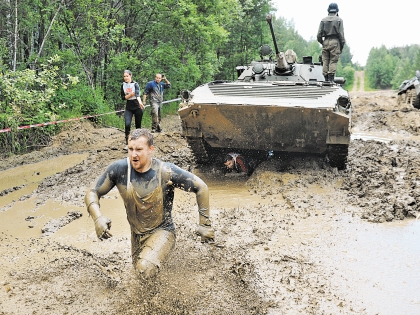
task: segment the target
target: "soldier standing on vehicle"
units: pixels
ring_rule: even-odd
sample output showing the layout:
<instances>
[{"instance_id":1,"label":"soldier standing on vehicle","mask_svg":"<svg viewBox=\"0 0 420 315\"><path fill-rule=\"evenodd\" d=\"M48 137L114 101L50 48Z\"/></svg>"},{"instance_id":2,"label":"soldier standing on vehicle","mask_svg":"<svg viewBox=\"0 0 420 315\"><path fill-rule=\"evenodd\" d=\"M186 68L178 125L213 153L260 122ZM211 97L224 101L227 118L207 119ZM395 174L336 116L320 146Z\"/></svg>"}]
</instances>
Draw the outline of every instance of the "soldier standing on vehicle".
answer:
<instances>
[{"instance_id":1,"label":"soldier standing on vehicle","mask_svg":"<svg viewBox=\"0 0 420 315\"><path fill-rule=\"evenodd\" d=\"M328 16L322 19L320 23L317 35L317 40L322 46L322 52L323 74L326 81L334 82L334 78L337 67L337 64L345 44L343 21L338 15L338 5L335 3L331 3L328 8Z\"/></svg>"},{"instance_id":2,"label":"soldier standing on vehicle","mask_svg":"<svg viewBox=\"0 0 420 315\"><path fill-rule=\"evenodd\" d=\"M145 88L143 98L143 103L147 102L146 101L146 97L149 96L149 100L151 108L152 124L152 132L161 132L162 130L160 123L161 123L161 109L163 100L163 96L164 90L171 87L171 83L169 82L164 74L157 73L155 76L155 80L148 82ZM163 80L166 82L161 82Z\"/></svg>"},{"instance_id":3,"label":"soldier standing on vehicle","mask_svg":"<svg viewBox=\"0 0 420 315\"><path fill-rule=\"evenodd\" d=\"M123 200L126 210L127 217L131 231L131 240L132 260L135 270L141 275L147 278L154 276L159 270L160 265L167 259L175 244L175 228L172 218L172 211L175 188L195 193L198 207L198 225L196 233L201 235L201 243L214 240L214 231L211 226L210 217L208 186L197 176L176 166L171 163L163 162L152 157L154 151L153 136L148 129L135 129L130 135L128 142L128 157L112 163L87 192L85 199L87 209L94 222L97 237L102 240L110 237L111 220L101 214L99 202L100 198L109 192L112 188L116 186Z\"/></svg>"}]
</instances>

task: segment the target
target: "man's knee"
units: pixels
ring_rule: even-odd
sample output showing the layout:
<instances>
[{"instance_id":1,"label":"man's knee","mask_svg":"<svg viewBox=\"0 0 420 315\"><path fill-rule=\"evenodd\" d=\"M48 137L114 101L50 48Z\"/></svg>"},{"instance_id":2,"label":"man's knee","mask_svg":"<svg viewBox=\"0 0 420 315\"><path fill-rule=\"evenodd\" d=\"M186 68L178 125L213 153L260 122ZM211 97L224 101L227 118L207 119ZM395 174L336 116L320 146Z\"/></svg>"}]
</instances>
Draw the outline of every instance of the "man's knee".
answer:
<instances>
[{"instance_id":1,"label":"man's knee","mask_svg":"<svg viewBox=\"0 0 420 315\"><path fill-rule=\"evenodd\" d=\"M146 259L140 258L137 262L135 266L136 271L138 272L140 276L147 278L150 278L155 276L159 271L159 267Z\"/></svg>"}]
</instances>

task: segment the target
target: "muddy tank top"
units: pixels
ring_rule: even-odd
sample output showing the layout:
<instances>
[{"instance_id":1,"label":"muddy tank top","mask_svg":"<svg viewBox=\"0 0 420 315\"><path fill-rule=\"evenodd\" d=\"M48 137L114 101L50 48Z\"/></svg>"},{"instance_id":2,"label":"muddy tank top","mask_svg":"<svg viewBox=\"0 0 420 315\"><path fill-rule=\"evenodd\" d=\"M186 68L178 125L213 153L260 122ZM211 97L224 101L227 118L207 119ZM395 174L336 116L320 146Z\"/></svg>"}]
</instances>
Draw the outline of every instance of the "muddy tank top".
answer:
<instances>
[{"instance_id":1,"label":"muddy tank top","mask_svg":"<svg viewBox=\"0 0 420 315\"><path fill-rule=\"evenodd\" d=\"M159 226L163 221L163 193L161 185L161 173L162 163L160 164L158 174L158 187L153 191L143 196L139 196L131 183L131 164L127 156L128 169L127 172L127 202L126 206L127 214L127 218L131 227L135 233L140 234L148 232Z\"/></svg>"}]
</instances>

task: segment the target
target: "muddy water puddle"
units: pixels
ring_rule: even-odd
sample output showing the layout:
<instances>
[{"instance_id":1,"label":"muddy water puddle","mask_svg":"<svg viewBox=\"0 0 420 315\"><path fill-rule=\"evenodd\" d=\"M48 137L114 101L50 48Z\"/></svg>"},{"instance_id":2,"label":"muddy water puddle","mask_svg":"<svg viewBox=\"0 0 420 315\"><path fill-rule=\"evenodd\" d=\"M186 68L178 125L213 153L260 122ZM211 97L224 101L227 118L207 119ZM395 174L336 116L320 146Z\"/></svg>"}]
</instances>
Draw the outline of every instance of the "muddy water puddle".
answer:
<instances>
[{"instance_id":1,"label":"muddy water puddle","mask_svg":"<svg viewBox=\"0 0 420 315\"><path fill-rule=\"evenodd\" d=\"M331 275L331 281L340 292L344 292L350 301L362 301L367 314L420 314L420 221L413 219L380 224L372 224L344 216L335 228L335 232L330 232L322 236L322 241L331 243L329 247L314 247L313 253L324 267L328 269Z\"/></svg>"},{"instance_id":2,"label":"muddy water puddle","mask_svg":"<svg viewBox=\"0 0 420 315\"><path fill-rule=\"evenodd\" d=\"M71 167L76 165L85 159L89 154L73 154L71 155L65 155L52 159L43 161L38 163L28 164L13 168L0 172L0 192L2 192L2 196L0 198L0 209L6 205L22 197L31 193L37 188L39 183L45 178L52 175L63 171Z\"/></svg>"},{"instance_id":3,"label":"muddy water puddle","mask_svg":"<svg viewBox=\"0 0 420 315\"><path fill-rule=\"evenodd\" d=\"M323 201L317 209L311 208L311 216L295 219L287 219L294 214L278 208L274 211L280 225L286 223L286 228L273 230L262 245L248 249L256 262L275 259L292 247L311 252L310 259L316 266L325 271L325 276L330 279L332 285L350 302L354 301L363 307L359 308L361 314L420 314L420 233L420 220L410 219L379 224L368 223L345 213L346 203L338 197L325 194L325 187L309 184L303 199L310 195L319 196ZM212 205L217 208L224 204L233 207L238 203L245 204L250 207L263 204L273 204L273 199L285 201L284 197L280 195L254 199L245 183L246 178L233 178L207 181L212 192ZM281 175L284 184L296 179L298 175L285 173ZM274 283L267 281L267 292L276 290ZM268 272L264 271L264 276L273 276ZM331 209L322 208L328 204Z\"/></svg>"}]
</instances>

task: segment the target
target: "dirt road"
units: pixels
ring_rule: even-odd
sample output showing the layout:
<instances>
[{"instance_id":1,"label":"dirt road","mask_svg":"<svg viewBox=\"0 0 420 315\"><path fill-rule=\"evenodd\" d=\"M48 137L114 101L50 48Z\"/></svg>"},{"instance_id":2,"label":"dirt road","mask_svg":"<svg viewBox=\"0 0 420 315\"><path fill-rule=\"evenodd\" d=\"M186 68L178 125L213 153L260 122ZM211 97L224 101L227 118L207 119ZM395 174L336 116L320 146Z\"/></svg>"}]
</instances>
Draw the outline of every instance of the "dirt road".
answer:
<instances>
[{"instance_id":1,"label":"dirt road","mask_svg":"<svg viewBox=\"0 0 420 315\"><path fill-rule=\"evenodd\" d=\"M420 166L418 160L420 149L420 122L418 109L397 108L394 91L366 92L355 91L351 93L353 108L353 140L350 147L348 168L342 171L330 168L321 157L309 157L292 160L276 157L261 164L250 178L239 176L223 176L218 165L196 168L193 156L181 134L180 123L178 116L166 117L164 124L166 132L156 135L156 157L172 162L201 176L209 184L212 218L216 234L216 244L201 244L194 232L198 218L194 196L177 190L173 212L177 231L177 244L169 262L164 265L156 279L148 282L139 281L133 273L130 255L130 236L124 208L118 193L114 190L100 201L103 213L112 219L113 238L105 241L97 241L93 224L84 207L83 198L88 187L112 160L125 157L123 133L115 129L95 129L87 122L73 124L55 138L52 146L36 152L2 161L0 177L0 252L2 259L0 274L0 314L297 314L420 314L419 282L420 266L420 222L414 219L420 211Z\"/></svg>"},{"instance_id":2,"label":"dirt road","mask_svg":"<svg viewBox=\"0 0 420 315\"><path fill-rule=\"evenodd\" d=\"M355 71L354 78L354 84L352 90L352 92L363 92L364 90L364 71Z\"/></svg>"}]
</instances>

